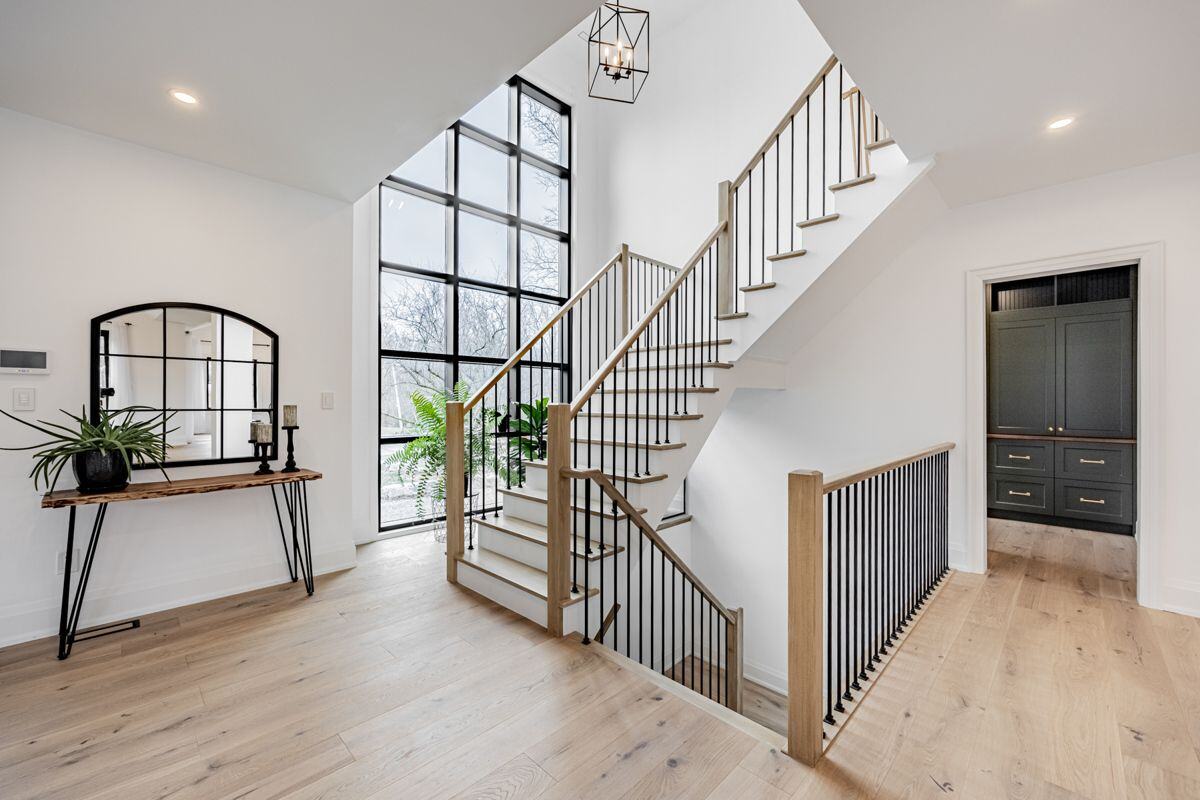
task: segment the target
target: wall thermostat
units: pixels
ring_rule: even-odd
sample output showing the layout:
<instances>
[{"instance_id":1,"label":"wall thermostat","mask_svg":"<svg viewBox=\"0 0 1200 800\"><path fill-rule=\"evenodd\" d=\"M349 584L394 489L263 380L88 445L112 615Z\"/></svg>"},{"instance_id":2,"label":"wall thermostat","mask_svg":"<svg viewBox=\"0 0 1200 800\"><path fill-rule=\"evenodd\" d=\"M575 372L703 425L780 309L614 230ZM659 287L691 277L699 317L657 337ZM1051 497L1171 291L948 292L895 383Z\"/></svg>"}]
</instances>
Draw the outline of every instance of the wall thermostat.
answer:
<instances>
[{"instance_id":1,"label":"wall thermostat","mask_svg":"<svg viewBox=\"0 0 1200 800\"><path fill-rule=\"evenodd\" d=\"M0 373L25 375L44 374L49 374L49 359L48 352L44 351L0 348Z\"/></svg>"}]
</instances>

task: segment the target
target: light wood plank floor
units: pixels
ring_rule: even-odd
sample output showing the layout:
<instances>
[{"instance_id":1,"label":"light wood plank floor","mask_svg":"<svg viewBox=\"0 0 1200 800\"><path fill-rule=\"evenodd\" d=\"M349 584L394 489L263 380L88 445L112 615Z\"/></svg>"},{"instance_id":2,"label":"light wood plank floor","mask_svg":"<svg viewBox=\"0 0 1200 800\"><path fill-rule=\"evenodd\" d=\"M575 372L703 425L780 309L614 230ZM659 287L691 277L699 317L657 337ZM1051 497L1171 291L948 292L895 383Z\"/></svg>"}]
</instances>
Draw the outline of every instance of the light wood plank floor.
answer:
<instances>
[{"instance_id":1,"label":"light wood plank floor","mask_svg":"<svg viewBox=\"0 0 1200 800\"><path fill-rule=\"evenodd\" d=\"M783 798L792 797L1137 798L1200 797L1200 621L1138 608L1131 603L1131 540L1076 532L1007 525L994 531L989 575L953 575L820 767L813 771L574 641L549 639L535 626L444 582L441 549L423 536L362 547L358 569L320 578L315 599L288 585L146 617L141 630L81 644L68 662L56 662L49 639L0 651L0 797L5 799L286 798Z\"/></svg>"}]
</instances>

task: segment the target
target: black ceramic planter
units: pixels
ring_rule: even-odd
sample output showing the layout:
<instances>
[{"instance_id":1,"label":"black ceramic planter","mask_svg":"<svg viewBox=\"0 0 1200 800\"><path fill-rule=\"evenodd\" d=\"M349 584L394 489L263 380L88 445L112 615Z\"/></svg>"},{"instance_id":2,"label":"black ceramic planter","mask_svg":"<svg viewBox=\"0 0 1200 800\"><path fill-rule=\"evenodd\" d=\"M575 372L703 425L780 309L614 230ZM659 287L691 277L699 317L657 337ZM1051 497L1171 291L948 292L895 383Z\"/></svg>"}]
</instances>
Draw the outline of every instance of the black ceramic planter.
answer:
<instances>
[{"instance_id":1,"label":"black ceramic planter","mask_svg":"<svg viewBox=\"0 0 1200 800\"><path fill-rule=\"evenodd\" d=\"M125 488L129 481L129 471L119 451L91 451L74 455L72 459L72 467L81 493L94 493L115 491Z\"/></svg>"}]
</instances>

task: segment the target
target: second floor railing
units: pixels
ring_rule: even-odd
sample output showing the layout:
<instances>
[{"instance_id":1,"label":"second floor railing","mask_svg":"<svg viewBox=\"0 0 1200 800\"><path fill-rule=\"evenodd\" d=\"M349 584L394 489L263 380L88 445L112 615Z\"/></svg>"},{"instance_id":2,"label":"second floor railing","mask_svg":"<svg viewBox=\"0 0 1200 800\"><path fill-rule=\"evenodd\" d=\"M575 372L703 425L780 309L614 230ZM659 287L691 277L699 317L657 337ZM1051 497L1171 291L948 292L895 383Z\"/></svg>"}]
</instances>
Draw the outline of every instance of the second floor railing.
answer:
<instances>
[{"instance_id":1,"label":"second floor railing","mask_svg":"<svg viewBox=\"0 0 1200 800\"><path fill-rule=\"evenodd\" d=\"M798 470L789 474L788 491L789 753L808 764L815 763L871 687L886 661L948 571L949 454L955 444L943 443L901 459L828 481L819 471Z\"/></svg>"}]
</instances>

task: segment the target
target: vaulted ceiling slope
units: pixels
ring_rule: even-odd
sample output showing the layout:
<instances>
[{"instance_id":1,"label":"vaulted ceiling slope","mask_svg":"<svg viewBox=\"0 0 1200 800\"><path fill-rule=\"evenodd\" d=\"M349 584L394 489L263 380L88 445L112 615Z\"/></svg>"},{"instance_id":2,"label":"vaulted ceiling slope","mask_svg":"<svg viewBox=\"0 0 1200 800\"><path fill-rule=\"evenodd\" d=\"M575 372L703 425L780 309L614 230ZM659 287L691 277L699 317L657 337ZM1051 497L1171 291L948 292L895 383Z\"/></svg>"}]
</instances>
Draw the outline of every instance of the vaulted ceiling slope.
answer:
<instances>
[{"instance_id":1,"label":"vaulted ceiling slope","mask_svg":"<svg viewBox=\"0 0 1200 800\"><path fill-rule=\"evenodd\" d=\"M949 205L958 205L1124 168L1200 150L1200 108L1193 85L1200 72L1200 4L1194 0L999 0L984 2L929 0L883 3L868 0L800 0L807 13L865 91L910 157L938 154L933 179ZM1074 125L1048 132L1051 120L1075 116Z\"/></svg>"},{"instance_id":2,"label":"vaulted ceiling slope","mask_svg":"<svg viewBox=\"0 0 1200 800\"><path fill-rule=\"evenodd\" d=\"M207 0L0 0L0 106L342 199L353 200L581 20L594 6L593 0ZM199 105L185 108L167 96L171 88L182 88L199 98Z\"/></svg>"}]
</instances>

